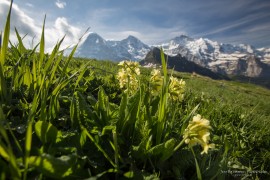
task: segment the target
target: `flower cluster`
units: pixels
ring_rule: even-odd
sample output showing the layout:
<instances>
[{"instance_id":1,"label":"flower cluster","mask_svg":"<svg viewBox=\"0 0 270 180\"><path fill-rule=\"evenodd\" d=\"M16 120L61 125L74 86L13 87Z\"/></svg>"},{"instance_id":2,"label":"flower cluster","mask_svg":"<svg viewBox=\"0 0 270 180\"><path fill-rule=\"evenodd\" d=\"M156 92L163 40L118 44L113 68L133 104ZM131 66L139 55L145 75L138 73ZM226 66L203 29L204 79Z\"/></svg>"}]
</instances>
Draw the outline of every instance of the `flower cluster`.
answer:
<instances>
[{"instance_id":1,"label":"flower cluster","mask_svg":"<svg viewBox=\"0 0 270 180\"><path fill-rule=\"evenodd\" d=\"M199 144L203 149L203 151L201 153L201 154L208 153L209 148L214 148L214 144L209 144L210 136L210 130L211 128L209 120L202 118L201 115L197 114L199 115L194 116L192 121L190 121L188 126L185 130L183 137L185 139L185 143L188 144L190 145L188 146L193 146Z\"/></svg>"},{"instance_id":2,"label":"flower cluster","mask_svg":"<svg viewBox=\"0 0 270 180\"><path fill-rule=\"evenodd\" d=\"M171 76L170 78L169 87L169 94L172 100L176 101L177 100L181 101L183 99L184 95L185 85L185 81L181 79L182 80L178 80L177 78ZM151 93L154 95L158 95L160 92L162 85L163 80L163 76L161 76L161 72L159 70L155 69L153 69L151 73L150 83L151 89Z\"/></svg>"},{"instance_id":3,"label":"flower cluster","mask_svg":"<svg viewBox=\"0 0 270 180\"><path fill-rule=\"evenodd\" d=\"M137 62L125 61L121 61L118 65L123 68L119 69L117 76L118 79L120 84L120 88L126 89L125 91L129 90L130 93L132 93L136 91L138 89L139 85L138 81L137 76L140 75L139 63Z\"/></svg>"},{"instance_id":4,"label":"flower cluster","mask_svg":"<svg viewBox=\"0 0 270 180\"><path fill-rule=\"evenodd\" d=\"M151 92L153 95L157 95L159 94L162 87L163 80L163 76L162 78L160 71L156 69L153 69L151 72L150 84L151 88Z\"/></svg>"},{"instance_id":5,"label":"flower cluster","mask_svg":"<svg viewBox=\"0 0 270 180\"><path fill-rule=\"evenodd\" d=\"M170 77L169 92L170 96L174 101L178 100L181 101L183 99L184 95L185 85L185 81L181 79L179 81L178 79L174 77Z\"/></svg>"}]
</instances>

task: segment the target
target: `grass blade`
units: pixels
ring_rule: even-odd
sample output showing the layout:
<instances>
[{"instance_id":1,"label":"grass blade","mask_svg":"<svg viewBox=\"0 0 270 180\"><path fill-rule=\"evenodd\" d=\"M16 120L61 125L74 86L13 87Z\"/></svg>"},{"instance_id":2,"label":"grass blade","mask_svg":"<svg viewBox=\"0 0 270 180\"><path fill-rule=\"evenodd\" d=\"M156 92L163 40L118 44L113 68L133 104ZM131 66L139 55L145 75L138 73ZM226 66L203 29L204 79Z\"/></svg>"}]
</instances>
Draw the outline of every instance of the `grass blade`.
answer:
<instances>
[{"instance_id":1,"label":"grass blade","mask_svg":"<svg viewBox=\"0 0 270 180\"><path fill-rule=\"evenodd\" d=\"M31 149L32 141L32 126L33 122L31 120L28 124L27 130L26 133L25 148L24 164L25 165L24 178L22 179L26 180L27 179L27 175L29 160L30 153Z\"/></svg>"},{"instance_id":2,"label":"grass blade","mask_svg":"<svg viewBox=\"0 0 270 180\"><path fill-rule=\"evenodd\" d=\"M7 91L6 82L4 78L4 67L6 56L6 52L7 54L9 40L10 30L10 22L11 12L13 1L14 0L11 0L10 7L7 18L5 27L4 34L3 42L2 47L0 42L1 49L0 56L0 90L0 94L1 100L2 102L7 99Z\"/></svg>"},{"instance_id":3,"label":"grass blade","mask_svg":"<svg viewBox=\"0 0 270 180\"><path fill-rule=\"evenodd\" d=\"M41 72L41 68L43 64L44 57L45 45L45 39L44 32L46 17L46 15L45 15L43 24L41 37L40 46L40 52L39 67L39 72Z\"/></svg>"},{"instance_id":4,"label":"grass blade","mask_svg":"<svg viewBox=\"0 0 270 180\"><path fill-rule=\"evenodd\" d=\"M161 58L163 71L164 77L163 81L161 94L159 103L158 112L158 119L156 140L156 144L160 144L161 143L162 135L164 131L165 124L166 118L167 105L168 95L168 87L169 81L167 73L167 66L164 54L162 48L161 51Z\"/></svg>"},{"instance_id":5,"label":"grass blade","mask_svg":"<svg viewBox=\"0 0 270 180\"><path fill-rule=\"evenodd\" d=\"M16 28L15 29L15 30L18 42L19 43L18 46L19 53L22 54L26 51L26 49L23 44L22 39L19 34Z\"/></svg>"},{"instance_id":6,"label":"grass blade","mask_svg":"<svg viewBox=\"0 0 270 180\"><path fill-rule=\"evenodd\" d=\"M1 66L3 67L5 62L6 55L7 49L8 51L8 46L10 31L10 24L11 12L13 1L14 0L11 0L10 8L8 14L5 27L4 34L3 43L1 48L0 61Z\"/></svg>"},{"instance_id":7,"label":"grass blade","mask_svg":"<svg viewBox=\"0 0 270 180\"><path fill-rule=\"evenodd\" d=\"M200 169L196 156L192 147L190 148L194 157L196 166L196 171L198 180L202 180L202 177Z\"/></svg>"},{"instance_id":8,"label":"grass blade","mask_svg":"<svg viewBox=\"0 0 270 180\"><path fill-rule=\"evenodd\" d=\"M110 163L113 167L116 167L116 165L105 151L92 136L87 130L88 129L82 128L82 132L86 134L89 138L95 145L98 149L98 150L102 152L104 156Z\"/></svg>"}]
</instances>

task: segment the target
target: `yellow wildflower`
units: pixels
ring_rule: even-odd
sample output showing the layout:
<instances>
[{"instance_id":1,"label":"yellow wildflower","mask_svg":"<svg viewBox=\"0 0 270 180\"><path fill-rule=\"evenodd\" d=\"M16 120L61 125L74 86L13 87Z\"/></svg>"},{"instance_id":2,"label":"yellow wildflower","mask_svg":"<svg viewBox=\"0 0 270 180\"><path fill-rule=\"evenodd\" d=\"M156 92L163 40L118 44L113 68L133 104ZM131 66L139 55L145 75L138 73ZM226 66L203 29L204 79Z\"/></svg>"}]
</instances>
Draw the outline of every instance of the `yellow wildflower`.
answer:
<instances>
[{"instance_id":1,"label":"yellow wildflower","mask_svg":"<svg viewBox=\"0 0 270 180\"><path fill-rule=\"evenodd\" d=\"M122 67L118 72L117 77L119 81L120 88L126 89L125 92L128 88L129 90L129 92L132 93L137 90L139 85L138 82L137 76L140 75L139 63L138 62L124 61L123 61L118 64L118 65Z\"/></svg>"},{"instance_id":2,"label":"yellow wildflower","mask_svg":"<svg viewBox=\"0 0 270 180\"><path fill-rule=\"evenodd\" d=\"M162 85L163 77L161 75L160 71L156 69L153 69L151 72L150 84L151 88L151 93L154 95L158 95L160 92Z\"/></svg>"},{"instance_id":3,"label":"yellow wildflower","mask_svg":"<svg viewBox=\"0 0 270 180\"><path fill-rule=\"evenodd\" d=\"M190 145L188 146L194 146L198 144L203 148L203 151L201 153L201 154L208 153L209 148L214 148L214 144L209 144L210 138L210 130L211 128L209 120L202 118L201 115L197 114L199 115L194 116L192 121L190 121L188 126L185 130L183 137L185 139L185 143L188 144Z\"/></svg>"},{"instance_id":4,"label":"yellow wildflower","mask_svg":"<svg viewBox=\"0 0 270 180\"><path fill-rule=\"evenodd\" d=\"M174 101L176 100L180 100L180 101L182 100L184 96L185 82L185 81L181 79L182 80L178 80L178 79L174 77L170 77L169 92L170 96Z\"/></svg>"}]
</instances>

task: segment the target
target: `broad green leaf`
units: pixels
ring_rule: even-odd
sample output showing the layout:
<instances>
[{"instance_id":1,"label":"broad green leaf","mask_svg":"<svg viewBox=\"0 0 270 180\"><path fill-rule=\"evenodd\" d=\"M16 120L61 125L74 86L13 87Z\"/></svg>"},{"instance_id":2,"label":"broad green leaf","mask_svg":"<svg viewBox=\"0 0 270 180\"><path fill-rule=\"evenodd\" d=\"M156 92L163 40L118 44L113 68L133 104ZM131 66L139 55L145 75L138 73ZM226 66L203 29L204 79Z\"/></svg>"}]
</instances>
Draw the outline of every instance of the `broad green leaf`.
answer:
<instances>
[{"instance_id":1,"label":"broad green leaf","mask_svg":"<svg viewBox=\"0 0 270 180\"><path fill-rule=\"evenodd\" d=\"M83 167L84 161L79 159L74 155L64 156L57 158L54 157L49 154L44 154L40 156L31 156L29 159L29 165L36 168L44 175L48 177L55 178L60 179L58 178L63 178L71 176L71 175L79 169Z\"/></svg>"},{"instance_id":2,"label":"broad green leaf","mask_svg":"<svg viewBox=\"0 0 270 180\"><path fill-rule=\"evenodd\" d=\"M55 143L59 141L62 137L62 135L61 131L58 131L57 128L50 123L42 121L39 121L35 123L35 131L37 135L43 144L51 143Z\"/></svg>"},{"instance_id":3,"label":"broad green leaf","mask_svg":"<svg viewBox=\"0 0 270 180\"><path fill-rule=\"evenodd\" d=\"M159 144L155 146L148 150L148 154L151 156L156 156L161 154L164 150L164 143L160 143L162 144Z\"/></svg>"},{"instance_id":4,"label":"broad green leaf","mask_svg":"<svg viewBox=\"0 0 270 180\"><path fill-rule=\"evenodd\" d=\"M164 151L162 153L162 157L161 155L160 161L163 162L172 156L174 152L175 143L176 143L175 139L171 139L167 141L166 140L164 147Z\"/></svg>"}]
</instances>

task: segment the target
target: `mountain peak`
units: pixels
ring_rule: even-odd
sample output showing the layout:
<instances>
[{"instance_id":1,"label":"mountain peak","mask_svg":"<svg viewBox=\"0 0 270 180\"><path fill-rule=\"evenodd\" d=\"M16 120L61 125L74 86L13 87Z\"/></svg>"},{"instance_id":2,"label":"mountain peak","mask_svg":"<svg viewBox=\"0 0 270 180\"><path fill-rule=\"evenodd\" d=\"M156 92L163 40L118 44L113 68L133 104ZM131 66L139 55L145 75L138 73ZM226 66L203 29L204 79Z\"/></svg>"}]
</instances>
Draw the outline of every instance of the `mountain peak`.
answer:
<instances>
[{"instance_id":1,"label":"mountain peak","mask_svg":"<svg viewBox=\"0 0 270 180\"><path fill-rule=\"evenodd\" d=\"M176 37L171 40L183 40L190 41L194 40L194 39L186 35L182 35L184 34L181 35Z\"/></svg>"},{"instance_id":2,"label":"mountain peak","mask_svg":"<svg viewBox=\"0 0 270 180\"><path fill-rule=\"evenodd\" d=\"M94 32L90 32L92 33L89 33L88 37L98 37L102 38L100 35Z\"/></svg>"},{"instance_id":3,"label":"mountain peak","mask_svg":"<svg viewBox=\"0 0 270 180\"><path fill-rule=\"evenodd\" d=\"M130 35L125 39L122 41L128 41L137 42L141 42L138 38L132 35Z\"/></svg>"},{"instance_id":4,"label":"mountain peak","mask_svg":"<svg viewBox=\"0 0 270 180\"><path fill-rule=\"evenodd\" d=\"M132 35L130 35L126 38L129 39L138 39L138 38Z\"/></svg>"}]
</instances>

